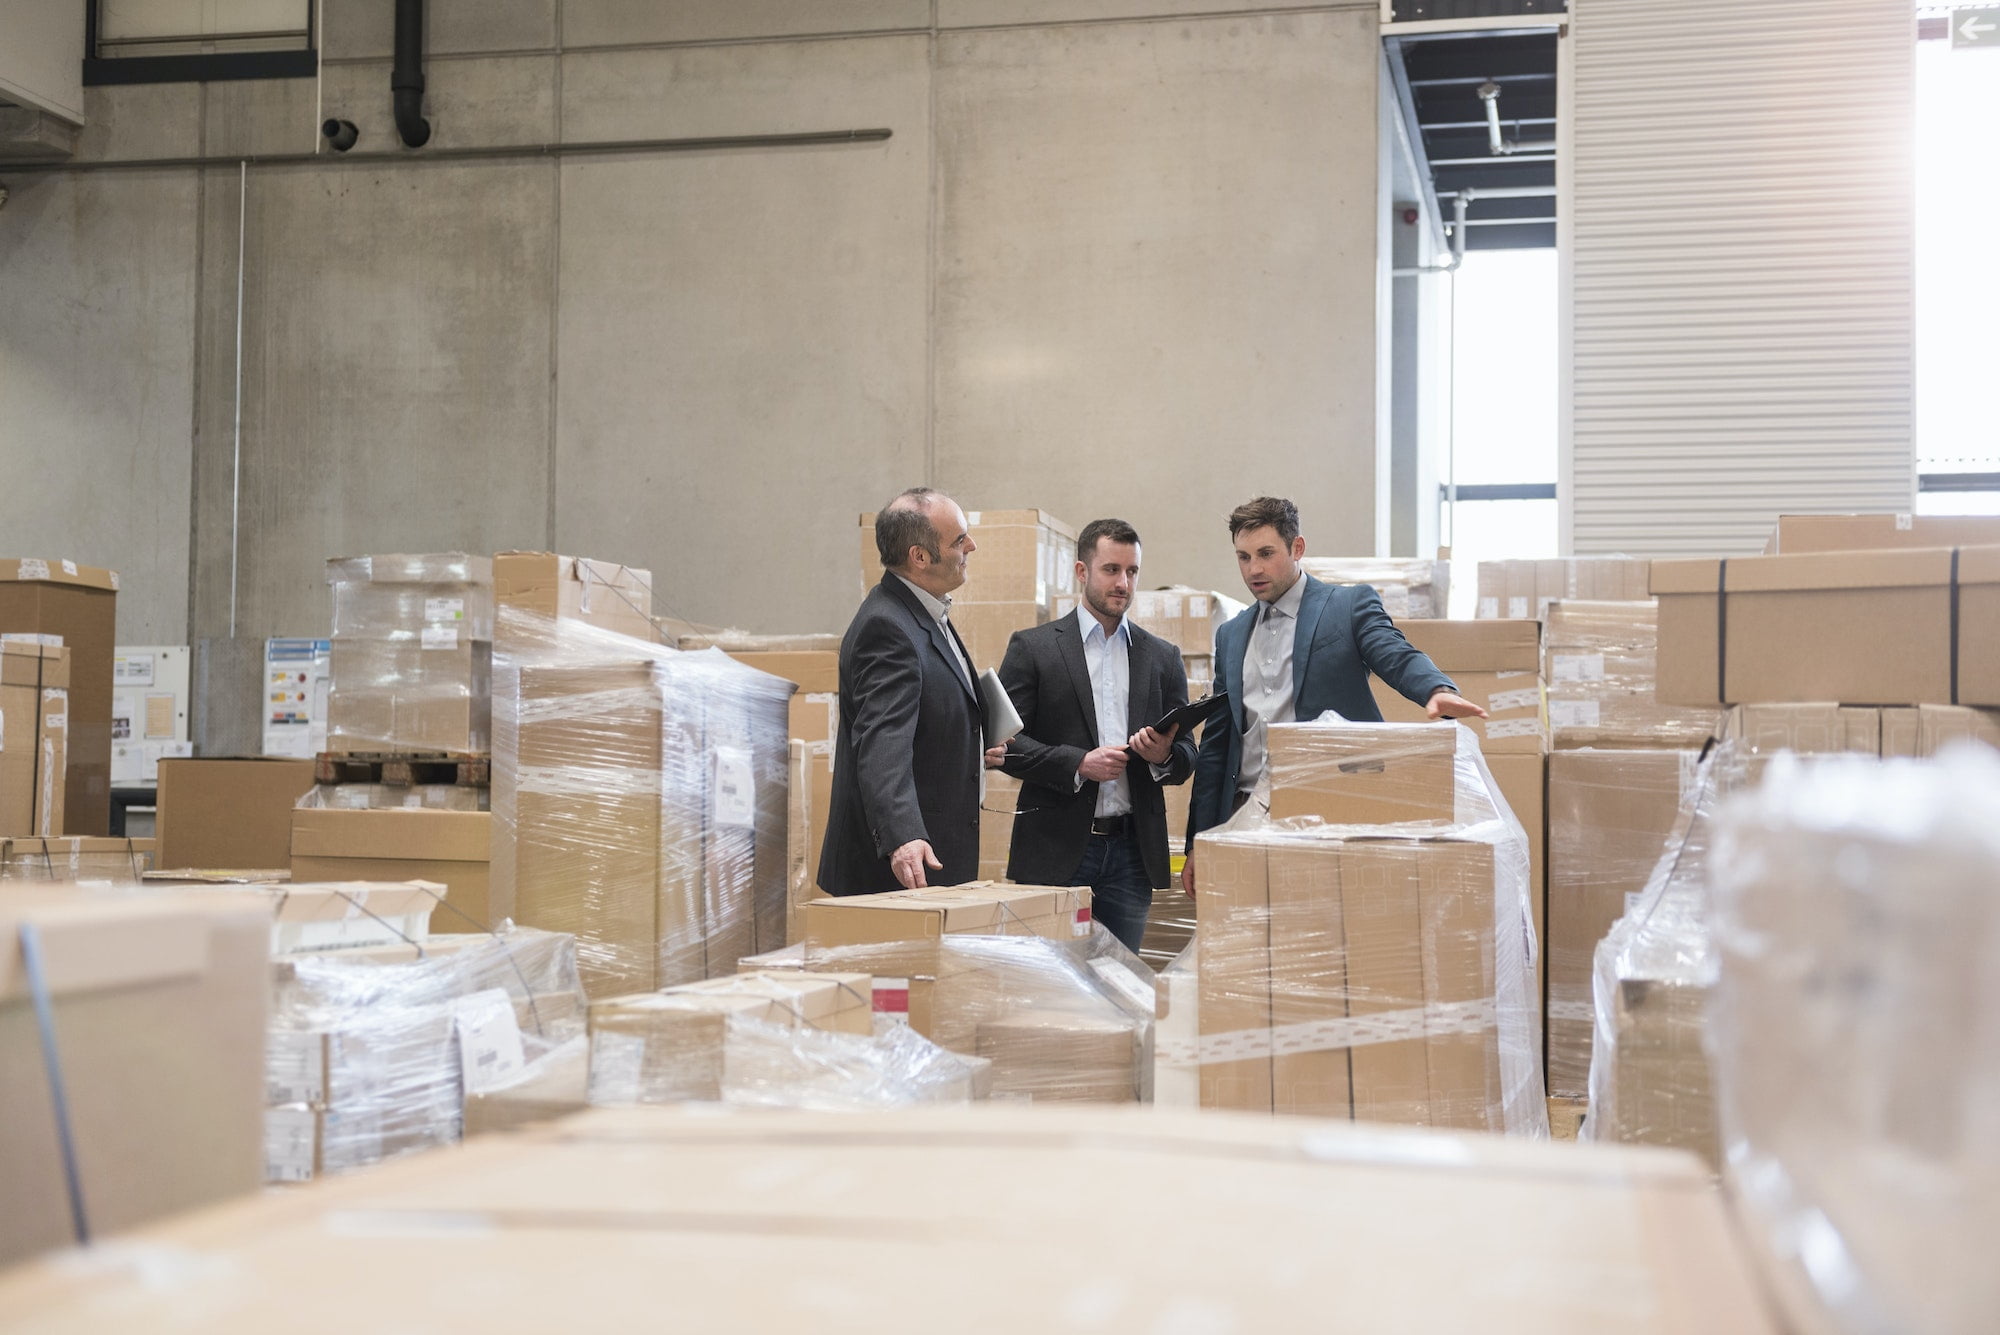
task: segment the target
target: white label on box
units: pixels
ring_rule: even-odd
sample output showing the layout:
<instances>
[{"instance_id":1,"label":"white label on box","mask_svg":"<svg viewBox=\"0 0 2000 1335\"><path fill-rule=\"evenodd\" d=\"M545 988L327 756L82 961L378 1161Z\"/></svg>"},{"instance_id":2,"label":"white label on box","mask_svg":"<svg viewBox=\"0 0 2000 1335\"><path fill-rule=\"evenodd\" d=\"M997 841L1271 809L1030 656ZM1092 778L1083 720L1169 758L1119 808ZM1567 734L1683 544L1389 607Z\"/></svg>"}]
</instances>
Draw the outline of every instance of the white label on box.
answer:
<instances>
[{"instance_id":1,"label":"white label on box","mask_svg":"<svg viewBox=\"0 0 2000 1335\"><path fill-rule=\"evenodd\" d=\"M1494 711L1502 711L1527 708L1539 708L1541 693L1538 688L1523 688L1495 693L1489 697L1489 708Z\"/></svg>"},{"instance_id":2,"label":"white label on box","mask_svg":"<svg viewBox=\"0 0 2000 1335\"><path fill-rule=\"evenodd\" d=\"M1148 985L1120 961L1105 956L1090 961L1090 968L1104 981L1134 1006L1149 1015L1157 1013L1158 998L1156 990Z\"/></svg>"},{"instance_id":3,"label":"white label on box","mask_svg":"<svg viewBox=\"0 0 2000 1335\"><path fill-rule=\"evenodd\" d=\"M1077 910L1074 921L1072 933L1074 937L1087 937L1091 934L1092 920L1092 910L1088 907L1084 907Z\"/></svg>"},{"instance_id":4,"label":"white label on box","mask_svg":"<svg viewBox=\"0 0 2000 1335\"><path fill-rule=\"evenodd\" d=\"M269 1108L265 1111L264 1136L265 1180L275 1182L304 1182L313 1179L316 1160L317 1115L310 1107Z\"/></svg>"},{"instance_id":5,"label":"white label on box","mask_svg":"<svg viewBox=\"0 0 2000 1335\"><path fill-rule=\"evenodd\" d=\"M1509 598L1509 608L1508 615L1509 619L1526 619L1528 615L1529 599L1525 597L1518 596Z\"/></svg>"},{"instance_id":6,"label":"white label on box","mask_svg":"<svg viewBox=\"0 0 2000 1335\"><path fill-rule=\"evenodd\" d=\"M1596 654L1568 655L1551 655L1552 680L1557 682L1576 681L1600 681L1605 679L1605 662L1603 653Z\"/></svg>"},{"instance_id":7,"label":"white label on box","mask_svg":"<svg viewBox=\"0 0 2000 1335\"><path fill-rule=\"evenodd\" d=\"M109 575L111 589L115 592L120 589L120 578L118 572L112 570Z\"/></svg>"},{"instance_id":8,"label":"white label on box","mask_svg":"<svg viewBox=\"0 0 2000 1335\"><path fill-rule=\"evenodd\" d=\"M68 559L60 559L60 566L64 574L71 577L76 577L79 573L77 565L72 561Z\"/></svg>"},{"instance_id":9,"label":"white label on box","mask_svg":"<svg viewBox=\"0 0 2000 1335\"><path fill-rule=\"evenodd\" d=\"M965 512L967 525L968 528L977 527L981 521L981 511L974 510Z\"/></svg>"},{"instance_id":10,"label":"white label on box","mask_svg":"<svg viewBox=\"0 0 2000 1335\"><path fill-rule=\"evenodd\" d=\"M735 828L753 828L755 823L755 794L754 769L750 753L741 749L719 748L714 752L714 782L712 792L712 818L716 825Z\"/></svg>"},{"instance_id":11,"label":"white label on box","mask_svg":"<svg viewBox=\"0 0 2000 1335\"><path fill-rule=\"evenodd\" d=\"M1487 723L1485 731L1487 738L1495 741L1513 737L1540 735L1540 719L1491 720Z\"/></svg>"},{"instance_id":12,"label":"white label on box","mask_svg":"<svg viewBox=\"0 0 2000 1335\"><path fill-rule=\"evenodd\" d=\"M274 1029L267 1032L266 1065L266 1104L317 1103L325 1099L324 1042L321 1033Z\"/></svg>"},{"instance_id":13,"label":"white label on box","mask_svg":"<svg viewBox=\"0 0 2000 1335\"><path fill-rule=\"evenodd\" d=\"M464 619L464 599L460 597L430 597L425 600L425 621L430 622L458 623Z\"/></svg>"},{"instance_id":14,"label":"white label on box","mask_svg":"<svg viewBox=\"0 0 2000 1335\"><path fill-rule=\"evenodd\" d=\"M1561 700L1551 699L1549 703L1549 717L1552 728L1583 727L1595 727L1600 725L1600 704L1594 700Z\"/></svg>"},{"instance_id":15,"label":"white label on box","mask_svg":"<svg viewBox=\"0 0 2000 1335\"><path fill-rule=\"evenodd\" d=\"M471 995L457 1002L454 1013L460 1048L465 1093L481 1094L517 1082L525 1068L525 1055L515 1010L509 994L503 988L492 988Z\"/></svg>"},{"instance_id":16,"label":"white label on box","mask_svg":"<svg viewBox=\"0 0 2000 1335\"><path fill-rule=\"evenodd\" d=\"M45 728L50 731L66 730L67 718L66 713L52 713L45 716Z\"/></svg>"},{"instance_id":17,"label":"white label on box","mask_svg":"<svg viewBox=\"0 0 2000 1335\"><path fill-rule=\"evenodd\" d=\"M19 579L24 580L46 580L49 576L49 568L46 561L36 558L25 558L19 561Z\"/></svg>"},{"instance_id":18,"label":"white label on box","mask_svg":"<svg viewBox=\"0 0 2000 1335\"><path fill-rule=\"evenodd\" d=\"M1909 513L1898 513L1895 517L1895 527L1897 531L1911 531L1913 527L1913 516Z\"/></svg>"},{"instance_id":19,"label":"white label on box","mask_svg":"<svg viewBox=\"0 0 2000 1335\"><path fill-rule=\"evenodd\" d=\"M437 627L427 626L421 630L421 647L426 650L454 650L458 644L458 632L456 627L452 626Z\"/></svg>"},{"instance_id":20,"label":"white label on box","mask_svg":"<svg viewBox=\"0 0 2000 1335\"><path fill-rule=\"evenodd\" d=\"M155 660L154 655L130 655L115 657L114 662L113 685L134 686L149 686L154 684Z\"/></svg>"},{"instance_id":21,"label":"white label on box","mask_svg":"<svg viewBox=\"0 0 2000 1335\"><path fill-rule=\"evenodd\" d=\"M1499 619L1499 600L1497 596L1490 597L1481 597L1478 601L1476 616L1481 619Z\"/></svg>"}]
</instances>

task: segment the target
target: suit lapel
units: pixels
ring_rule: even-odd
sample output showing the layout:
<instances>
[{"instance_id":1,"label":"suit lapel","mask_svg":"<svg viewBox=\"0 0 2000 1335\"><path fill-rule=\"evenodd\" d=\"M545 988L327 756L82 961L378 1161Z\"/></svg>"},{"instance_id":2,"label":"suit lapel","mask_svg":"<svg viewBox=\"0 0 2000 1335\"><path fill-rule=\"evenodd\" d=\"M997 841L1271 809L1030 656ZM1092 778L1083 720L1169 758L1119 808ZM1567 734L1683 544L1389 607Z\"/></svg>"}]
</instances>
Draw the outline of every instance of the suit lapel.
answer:
<instances>
[{"instance_id":1,"label":"suit lapel","mask_svg":"<svg viewBox=\"0 0 2000 1335\"><path fill-rule=\"evenodd\" d=\"M912 591L892 572L886 572L881 586L902 604L926 633L934 650L942 658L950 677L977 704L977 697L967 679L966 670L961 667L943 630ZM965 660L968 665L971 661L968 653Z\"/></svg>"},{"instance_id":2,"label":"suit lapel","mask_svg":"<svg viewBox=\"0 0 2000 1335\"><path fill-rule=\"evenodd\" d=\"M1293 649L1293 696L1295 708L1307 679L1308 661L1315 632L1331 586L1326 585L1308 575L1301 575L1306 585L1300 604Z\"/></svg>"},{"instance_id":3,"label":"suit lapel","mask_svg":"<svg viewBox=\"0 0 2000 1335\"><path fill-rule=\"evenodd\" d=\"M1140 637L1147 633L1127 622L1127 678L1128 709L1127 732L1129 737L1158 720L1151 716L1150 693L1145 687L1141 672L1142 655Z\"/></svg>"},{"instance_id":4,"label":"suit lapel","mask_svg":"<svg viewBox=\"0 0 2000 1335\"><path fill-rule=\"evenodd\" d=\"M1248 646L1260 605L1253 601L1250 608L1225 625L1223 635L1235 637L1233 641L1219 643L1223 661L1218 665L1223 674L1225 688L1230 696L1230 708L1234 715L1239 735L1248 731L1244 700L1243 671Z\"/></svg>"},{"instance_id":5,"label":"suit lapel","mask_svg":"<svg viewBox=\"0 0 2000 1335\"><path fill-rule=\"evenodd\" d=\"M1066 667L1084 719L1093 738L1098 737L1098 723L1094 690L1089 676L1087 662L1082 643L1081 617L1086 614L1080 612L1063 618L1056 623L1058 651Z\"/></svg>"}]
</instances>

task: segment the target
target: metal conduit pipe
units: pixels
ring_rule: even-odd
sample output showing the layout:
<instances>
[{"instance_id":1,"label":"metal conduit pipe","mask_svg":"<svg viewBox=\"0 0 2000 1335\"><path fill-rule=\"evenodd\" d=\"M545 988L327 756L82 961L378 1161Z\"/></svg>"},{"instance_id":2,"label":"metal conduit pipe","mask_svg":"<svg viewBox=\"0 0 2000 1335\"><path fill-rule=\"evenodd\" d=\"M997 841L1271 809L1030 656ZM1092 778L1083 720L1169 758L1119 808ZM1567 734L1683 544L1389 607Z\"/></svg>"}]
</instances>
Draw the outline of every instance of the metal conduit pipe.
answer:
<instances>
[{"instance_id":1,"label":"metal conduit pipe","mask_svg":"<svg viewBox=\"0 0 2000 1335\"><path fill-rule=\"evenodd\" d=\"M395 124L402 143L409 148L423 147L431 136L431 125L421 112L426 79L423 70L424 0L396 0L395 11L394 54L391 83Z\"/></svg>"},{"instance_id":2,"label":"metal conduit pipe","mask_svg":"<svg viewBox=\"0 0 2000 1335\"><path fill-rule=\"evenodd\" d=\"M1489 136L1489 151L1492 155L1503 156L1521 153L1544 153L1557 151L1556 140L1524 141L1504 141L1498 105L1501 90L1498 84L1488 80L1477 89L1477 95L1484 103Z\"/></svg>"}]
</instances>

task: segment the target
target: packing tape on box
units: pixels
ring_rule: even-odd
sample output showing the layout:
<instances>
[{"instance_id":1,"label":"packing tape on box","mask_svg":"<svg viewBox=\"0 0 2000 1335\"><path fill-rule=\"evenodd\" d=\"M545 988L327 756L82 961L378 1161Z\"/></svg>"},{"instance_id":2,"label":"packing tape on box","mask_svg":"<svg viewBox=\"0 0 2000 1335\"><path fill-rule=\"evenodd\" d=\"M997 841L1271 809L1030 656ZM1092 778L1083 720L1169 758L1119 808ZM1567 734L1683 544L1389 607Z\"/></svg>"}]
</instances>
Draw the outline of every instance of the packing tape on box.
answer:
<instances>
[{"instance_id":1,"label":"packing tape on box","mask_svg":"<svg viewBox=\"0 0 2000 1335\"><path fill-rule=\"evenodd\" d=\"M1182 1040L1159 1043L1156 1050L1160 1060L1179 1065L1206 1064L1340 1050L1456 1034L1482 1034L1498 1023L1498 1007L1491 997L1386 1011L1372 1015L1303 1021L1267 1028L1239 1030L1201 1036L1198 1045Z\"/></svg>"},{"instance_id":2,"label":"packing tape on box","mask_svg":"<svg viewBox=\"0 0 2000 1335\"><path fill-rule=\"evenodd\" d=\"M581 764L556 766L521 766L517 771L518 792L575 798L606 796L656 796L663 783L659 773L620 768L596 768Z\"/></svg>"},{"instance_id":3,"label":"packing tape on box","mask_svg":"<svg viewBox=\"0 0 2000 1335\"><path fill-rule=\"evenodd\" d=\"M1489 740L1502 740L1510 737L1539 735L1541 728L1540 719L1512 719L1487 722L1486 735Z\"/></svg>"},{"instance_id":4,"label":"packing tape on box","mask_svg":"<svg viewBox=\"0 0 2000 1335\"><path fill-rule=\"evenodd\" d=\"M1539 707L1542 693L1538 686L1519 689L1495 693L1489 698L1489 707L1496 712L1517 709Z\"/></svg>"},{"instance_id":5,"label":"packing tape on box","mask_svg":"<svg viewBox=\"0 0 2000 1335\"><path fill-rule=\"evenodd\" d=\"M1595 1023L1594 1003L1589 998L1588 989L1584 987L1585 1000L1557 1000L1552 995L1548 1008L1548 1020L1555 1021ZM1558 985L1551 984L1552 993Z\"/></svg>"}]
</instances>

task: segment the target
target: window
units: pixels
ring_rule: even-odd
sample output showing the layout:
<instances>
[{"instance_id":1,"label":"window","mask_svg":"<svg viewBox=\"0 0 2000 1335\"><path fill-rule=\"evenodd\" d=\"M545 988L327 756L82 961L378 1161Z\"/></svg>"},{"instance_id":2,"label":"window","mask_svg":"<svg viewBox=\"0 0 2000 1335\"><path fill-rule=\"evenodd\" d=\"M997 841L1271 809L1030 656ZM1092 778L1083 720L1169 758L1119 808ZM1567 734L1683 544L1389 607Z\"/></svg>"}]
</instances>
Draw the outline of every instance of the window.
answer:
<instances>
[{"instance_id":1,"label":"window","mask_svg":"<svg viewBox=\"0 0 2000 1335\"><path fill-rule=\"evenodd\" d=\"M314 0L89 0L83 82L88 85L298 77L314 77L317 72Z\"/></svg>"}]
</instances>

